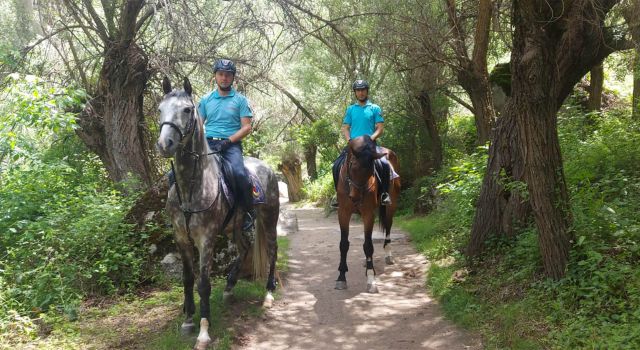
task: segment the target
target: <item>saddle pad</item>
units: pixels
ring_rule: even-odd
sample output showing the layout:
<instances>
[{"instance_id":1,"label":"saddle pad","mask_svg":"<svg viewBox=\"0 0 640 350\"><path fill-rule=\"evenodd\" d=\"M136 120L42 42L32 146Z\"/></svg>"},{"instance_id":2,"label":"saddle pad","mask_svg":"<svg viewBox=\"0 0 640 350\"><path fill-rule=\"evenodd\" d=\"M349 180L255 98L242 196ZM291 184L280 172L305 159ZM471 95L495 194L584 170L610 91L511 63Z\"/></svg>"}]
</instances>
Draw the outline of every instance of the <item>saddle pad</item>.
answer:
<instances>
[{"instance_id":1,"label":"saddle pad","mask_svg":"<svg viewBox=\"0 0 640 350\"><path fill-rule=\"evenodd\" d=\"M250 181L252 185L253 204L264 204L265 202L266 195L258 178L256 174L247 168L245 166L245 170L249 176ZM225 175L220 183L225 197L230 205L230 207L234 205L235 201L231 187L227 182L227 176L232 176L226 174Z\"/></svg>"}]
</instances>

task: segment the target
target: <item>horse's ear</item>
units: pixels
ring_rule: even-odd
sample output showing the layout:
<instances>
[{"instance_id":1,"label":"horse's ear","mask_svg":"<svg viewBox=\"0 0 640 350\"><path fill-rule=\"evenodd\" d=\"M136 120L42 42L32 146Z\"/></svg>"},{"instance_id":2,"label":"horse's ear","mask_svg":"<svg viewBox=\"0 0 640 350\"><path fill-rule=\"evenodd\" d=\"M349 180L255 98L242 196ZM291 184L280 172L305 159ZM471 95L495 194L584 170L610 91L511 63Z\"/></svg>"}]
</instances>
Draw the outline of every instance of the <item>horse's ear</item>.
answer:
<instances>
[{"instance_id":1,"label":"horse's ear","mask_svg":"<svg viewBox=\"0 0 640 350\"><path fill-rule=\"evenodd\" d=\"M164 93L167 94L171 92L172 90L171 83L168 77L166 76L165 76L162 81L162 85Z\"/></svg>"},{"instance_id":2,"label":"horse's ear","mask_svg":"<svg viewBox=\"0 0 640 350\"><path fill-rule=\"evenodd\" d=\"M184 79L183 86L184 90L188 95L192 95L192 87L188 78L186 76Z\"/></svg>"}]
</instances>

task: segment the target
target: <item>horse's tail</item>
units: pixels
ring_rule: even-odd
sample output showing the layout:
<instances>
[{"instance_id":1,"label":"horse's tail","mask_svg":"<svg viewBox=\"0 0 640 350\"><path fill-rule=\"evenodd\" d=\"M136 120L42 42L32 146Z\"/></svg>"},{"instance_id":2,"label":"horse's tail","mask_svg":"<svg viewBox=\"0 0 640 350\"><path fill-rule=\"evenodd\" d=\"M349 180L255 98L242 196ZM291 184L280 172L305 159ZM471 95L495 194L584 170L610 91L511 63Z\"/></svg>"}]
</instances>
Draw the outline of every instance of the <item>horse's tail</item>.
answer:
<instances>
[{"instance_id":1,"label":"horse's tail","mask_svg":"<svg viewBox=\"0 0 640 350\"><path fill-rule=\"evenodd\" d=\"M259 280L267 278L268 274L268 254L267 249L268 243L266 237L266 228L263 219L260 214L256 221L255 236L255 240L253 246L253 275L254 279Z\"/></svg>"}]
</instances>

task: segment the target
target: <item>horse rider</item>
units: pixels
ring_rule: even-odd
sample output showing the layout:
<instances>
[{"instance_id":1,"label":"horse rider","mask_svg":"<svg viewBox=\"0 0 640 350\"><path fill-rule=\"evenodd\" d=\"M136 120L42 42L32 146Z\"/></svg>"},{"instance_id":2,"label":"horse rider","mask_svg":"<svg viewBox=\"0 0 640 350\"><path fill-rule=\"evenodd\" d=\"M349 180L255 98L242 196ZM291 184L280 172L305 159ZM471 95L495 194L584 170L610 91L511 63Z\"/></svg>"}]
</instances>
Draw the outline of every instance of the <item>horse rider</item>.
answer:
<instances>
[{"instance_id":1,"label":"horse rider","mask_svg":"<svg viewBox=\"0 0 640 350\"><path fill-rule=\"evenodd\" d=\"M369 85L367 81L358 79L351 85L357 101L351 105L347 107L343 121L341 130L346 140L365 135L369 135L374 142L383 134L384 126L384 121L381 107L371 102L368 97L369 89ZM391 199L389 195L390 171L390 165L385 156L376 161L376 167L379 171L381 183L381 205L391 205ZM346 156L347 150L346 146L333 164L333 172L334 184L337 190L340 167ZM381 148L376 145L377 152L382 152Z\"/></svg>"},{"instance_id":2,"label":"horse rider","mask_svg":"<svg viewBox=\"0 0 640 350\"><path fill-rule=\"evenodd\" d=\"M229 59L217 59L213 66L215 80L217 88L201 98L198 108L199 114L204 123L206 136L210 149L218 154L230 165L233 176L232 186L238 208L242 208L245 212L243 223L243 231L251 231L254 226L255 210L253 204L252 186L244 166L243 151L241 140L251 133L252 129L251 125L253 114L247 98L232 87L236 73L236 65Z\"/></svg>"}]
</instances>

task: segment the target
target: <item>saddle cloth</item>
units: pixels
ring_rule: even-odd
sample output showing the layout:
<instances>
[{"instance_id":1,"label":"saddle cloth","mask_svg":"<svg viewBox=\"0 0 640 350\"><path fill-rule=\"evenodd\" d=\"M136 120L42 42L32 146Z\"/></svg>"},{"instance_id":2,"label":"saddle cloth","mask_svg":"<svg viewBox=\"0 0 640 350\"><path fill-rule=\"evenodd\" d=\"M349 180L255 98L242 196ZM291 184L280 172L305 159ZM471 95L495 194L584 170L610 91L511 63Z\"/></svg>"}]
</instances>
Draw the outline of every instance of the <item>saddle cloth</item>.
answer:
<instances>
[{"instance_id":1,"label":"saddle cloth","mask_svg":"<svg viewBox=\"0 0 640 350\"><path fill-rule=\"evenodd\" d=\"M249 177L252 189L253 204L264 204L266 195L261 183L259 179L255 173L250 169L245 167L245 171ZM233 175L229 172L230 166L224 166L223 174L221 185L224 195L230 205L233 206L235 202L235 199L231 184L229 182Z\"/></svg>"}]
</instances>

